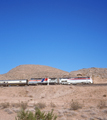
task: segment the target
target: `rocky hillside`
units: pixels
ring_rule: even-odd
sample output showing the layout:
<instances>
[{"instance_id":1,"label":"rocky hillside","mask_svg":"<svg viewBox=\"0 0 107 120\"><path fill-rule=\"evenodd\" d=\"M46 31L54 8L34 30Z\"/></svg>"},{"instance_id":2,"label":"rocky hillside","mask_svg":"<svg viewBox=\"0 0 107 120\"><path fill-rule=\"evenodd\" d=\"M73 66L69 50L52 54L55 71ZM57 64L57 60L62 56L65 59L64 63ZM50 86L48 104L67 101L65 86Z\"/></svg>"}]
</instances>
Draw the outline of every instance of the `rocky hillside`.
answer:
<instances>
[{"instance_id":1,"label":"rocky hillside","mask_svg":"<svg viewBox=\"0 0 107 120\"><path fill-rule=\"evenodd\" d=\"M21 66L16 66L18 67L14 68L7 73L2 75L4 77L0 77L0 79L6 79L4 78L11 79L27 79L36 78L51 77L59 77L68 76L69 74L68 72L60 70L60 69L53 68L48 66L38 65L19 65Z\"/></svg>"},{"instance_id":2,"label":"rocky hillside","mask_svg":"<svg viewBox=\"0 0 107 120\"><path fill-rule=\"evenodd\" d=\"M56 78L63 77L70 77L85 76L92 76L92 77L94 81L94 83L107 83L107 68L94 68L82 69L75 71L71 71L70 73L62 70L47 66L39 65L19 65L21 66L16 66L18 67L14 68L7 73L5 74L0 75L0 80L13 79L27 79L36 78L51 77L58 77Z\"/></svg>"},{"instance_id":3,"label":"rocky hillside","mask_svg":"<svg viewBox=\"0 0 107 120\"><path fill-rule=\"evenodd\" d=\"M81 69L77 71L71 71L69 74L70 77L85 76L92 76L92 77L94 81L94 83L107 83L107 68L96 68L92 67L94 68L82 69Z\"/></svg>"},{"instance_id":4,"label":"rocky hillside","mask_svg":"<svg viewBox=\"0 0 107 120\"><path fill-rule=\"evenodd\" d=\"M0 80L4 80L7 79L4 75L0 75Z\"/></svg>"}]
</instances>

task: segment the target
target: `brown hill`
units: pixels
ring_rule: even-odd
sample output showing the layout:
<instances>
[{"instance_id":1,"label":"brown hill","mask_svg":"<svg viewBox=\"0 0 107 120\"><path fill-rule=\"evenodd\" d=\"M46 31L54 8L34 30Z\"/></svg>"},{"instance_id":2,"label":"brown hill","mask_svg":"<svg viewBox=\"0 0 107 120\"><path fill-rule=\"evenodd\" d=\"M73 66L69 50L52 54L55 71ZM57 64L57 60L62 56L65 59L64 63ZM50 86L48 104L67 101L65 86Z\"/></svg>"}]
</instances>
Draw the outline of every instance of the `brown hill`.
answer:
<instances>
[{"instance_id":1,"label":"brown hill","mask_svg":"<svg viewBox=\"0 0 107 120\"><path fill-rule=\"evenodd\" d=\"M62 70L47 66L39 65L19 65L21 66L16 66L18 67L14 68L7 73L5 74L0 75L0 80L13 79L27 79L36 78L51 77L69 77L67 76L71 77L84 76L92 76L92 78L94 81L94 83L107 83L107 68L95 68L81 69L76 71L72 71L69 73L65 71L62 71Z\"/></svg>"},{"instance_id":2,"label":"brown hill","mask_svg":"<svg viewBox=\"0 0 107 120\"><path fill-rule=\"evenodd\" d=\"M6 80L6 77L5 76L0 74L0 80Z\"/></svg>"},{"instance_id":3,"label":"brown hill","mask_svg":"<svg viewBox=\"0 0 107 120\"><path fill-rule=\"evenodd\" d=\"M2 75L8 79L27 79L36 78L51 77L60 77L67 76L70 74L68 73L69 72L63 71L62 70L47 66L39 65L19 65L21 66L16 66L18 67L14 68L7 73Z\"/></svg>"},{"instance_id":4,"label":"brown hill","mask_svg":"<svg viewBox=\"0 0 107 120\"><path fill-rule=\"evenodd\" d=\"M96 68L92 67L92 68L85 69L81 69L76 71L71 71L69 74L70 77L85 76L92 76L92 77L94 81L94 83L107 83L107 68Z\"/></svg>"}]
</instances>

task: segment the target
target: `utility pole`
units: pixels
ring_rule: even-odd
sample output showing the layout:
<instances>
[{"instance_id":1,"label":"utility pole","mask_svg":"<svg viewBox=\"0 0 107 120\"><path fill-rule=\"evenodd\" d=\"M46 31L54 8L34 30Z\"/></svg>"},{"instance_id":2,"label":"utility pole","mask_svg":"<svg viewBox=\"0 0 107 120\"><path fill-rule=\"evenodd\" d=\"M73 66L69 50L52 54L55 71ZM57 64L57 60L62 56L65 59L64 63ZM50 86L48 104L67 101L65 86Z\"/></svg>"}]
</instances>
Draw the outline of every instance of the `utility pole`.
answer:
<instances>
[{"instance_id":1,"label":"utility pole","mask_svg":"<svg viewBox=\"0 0 107 120\"><path fill-rule=\"evenodd\" d=\"M48 86L49 84L49 76L48 78Z\"/></svg>"}]
</instances>

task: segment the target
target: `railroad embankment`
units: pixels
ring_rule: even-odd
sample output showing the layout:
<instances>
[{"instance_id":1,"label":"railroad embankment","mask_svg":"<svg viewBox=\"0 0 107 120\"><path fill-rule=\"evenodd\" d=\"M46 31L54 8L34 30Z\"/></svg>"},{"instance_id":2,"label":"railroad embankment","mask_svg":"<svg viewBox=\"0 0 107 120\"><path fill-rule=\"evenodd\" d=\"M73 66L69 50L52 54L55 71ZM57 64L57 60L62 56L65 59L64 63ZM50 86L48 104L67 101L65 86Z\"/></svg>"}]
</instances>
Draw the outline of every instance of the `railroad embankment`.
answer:
<instances>
[{"instance_id":1,"label":"railroad embankment","mask_svg":"<svg viewBox=\"0 0 107 120\"><path fill-rule=\"evenodd\" d=\"M76 85L49 85L41 86L30 86L14 87L16 86L10 87L0 87L0 120L7 120L12 119L10 120L15 120L15 117L20 110L20 107L22 107L27 110L35 112L35 107L39 107L41 110L47 112L52 110L50 109L54 109L54 113L58 116L58 119L56 120L69 120L73 119L73 120L77 119L81 120L100 119L106 119L107 109L107 86L86 86L84 87Z\"/></svg>"}]
</instances>

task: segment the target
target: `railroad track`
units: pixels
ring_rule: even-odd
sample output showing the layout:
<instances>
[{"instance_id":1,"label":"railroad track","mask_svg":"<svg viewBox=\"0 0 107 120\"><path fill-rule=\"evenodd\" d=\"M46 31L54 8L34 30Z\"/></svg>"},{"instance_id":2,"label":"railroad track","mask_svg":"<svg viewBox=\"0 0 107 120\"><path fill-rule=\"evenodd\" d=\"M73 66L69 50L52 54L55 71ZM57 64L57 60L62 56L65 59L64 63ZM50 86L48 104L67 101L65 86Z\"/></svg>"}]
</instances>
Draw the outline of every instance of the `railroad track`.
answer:
<instances>
[{"instance_id":1,"label":"railroad track","mask_svg":"<svg viewBox=\"0 0 107 120\"><path fill-rule=\"evenodd\" d=\"M77 86L85 87L89 86L91 87L92 86L107 86L107 83L101 83L99 84L74 84L66 85L67 86L72 86L70 85ZM24 86L20 86L13 85L9 86L0 86L1 87L30 87L26 85ZM45 85L37 85L40 86L47 86ZM36 88L36 85L29 85L31 86L35 86ZM50 86L54 86L52 85L54 84L50 85ZM61 84L60 83L60 85L61 85ZM57 86L57 85L56 84L56 86ZM62 86L63 86L63 85L62 84ZM64 86L65 86L65 85L64 85Z\"/></svg>"},{"instance_id":2,"label":"railroad track","mask_svg":"<svg viewBox=\"0 0 107 120\"><path fill-rule=\"evenodd\" d=\"M85 86L83 87L88 86L107 86L107 83L102 83L98 84L78 84L75 86Z\"/></svg>"}]
</instances>

